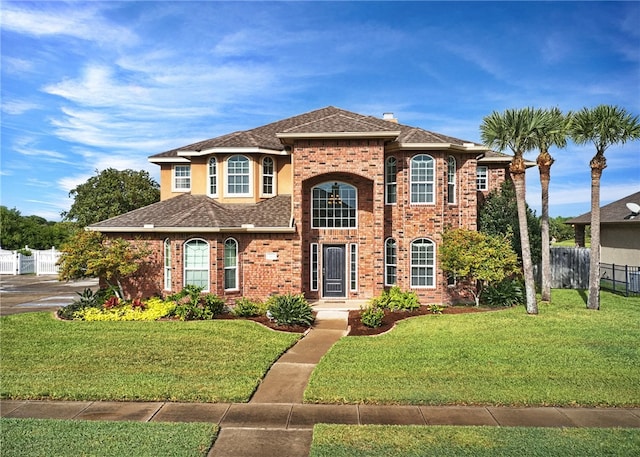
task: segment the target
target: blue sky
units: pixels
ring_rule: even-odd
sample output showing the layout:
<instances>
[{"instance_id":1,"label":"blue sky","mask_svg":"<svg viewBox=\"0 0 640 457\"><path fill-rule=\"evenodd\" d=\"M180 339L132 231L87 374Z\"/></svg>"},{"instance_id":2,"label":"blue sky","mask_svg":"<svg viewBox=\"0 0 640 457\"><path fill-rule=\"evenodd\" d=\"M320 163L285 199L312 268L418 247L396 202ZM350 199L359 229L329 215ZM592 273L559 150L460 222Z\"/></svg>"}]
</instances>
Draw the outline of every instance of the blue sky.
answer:
<instances>
[{"instance_id":1,"label":"blue sky","mask_svg":"<svg viewBox=\"0 0 640 457\"><path fill-rule=\"evenodd\" d=\"M400 122L471 141L480 141L479 124L491 111L530 106L577 110L603 103L619 105L640 115L640 2L178 2L3 2L1 7L2 145L0 168L1 204L55 221L72 203L67 192L105 167L146 169L158 180L159 168L146 160L149 155L233 131L249 128L330 105L374 116L392 111ZM575 216L590 210L590 171L588 163L594 153L593 146L570 146L551 151L554 158L550 195L551 216ZM608 149L608 167L603 173L601 199L604 204L640 190L640 142ZM529 205L540 213L539 177L535 168L526 174Z\"/></svg>"}]
</instances>

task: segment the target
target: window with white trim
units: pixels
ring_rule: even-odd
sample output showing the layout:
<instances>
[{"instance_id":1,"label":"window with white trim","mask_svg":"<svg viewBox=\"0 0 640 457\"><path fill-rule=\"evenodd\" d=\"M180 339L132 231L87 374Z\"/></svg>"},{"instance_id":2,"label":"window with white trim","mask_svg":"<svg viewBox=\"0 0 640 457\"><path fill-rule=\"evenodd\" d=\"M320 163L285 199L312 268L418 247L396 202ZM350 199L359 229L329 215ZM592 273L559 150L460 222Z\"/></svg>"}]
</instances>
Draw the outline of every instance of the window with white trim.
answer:
<instances>
[{"instance_id":1,"label":"window with white trim","mask_svg":"<svg viewBox=\"0 0 640 457\"><path fill-rule=\"evenodd\" d=\"M262 196L269 196L274 195L275 183L275 169L274 160L270 157L264 157L262 161Z\"/></svg>"},{"instance_id":2,"label":"window with white trim","mask_svg":"<svg viewBox=\"0 0 640 457\"><path fill-rule=\"evenodd\" d=\"M345 183L337 182L327 182L318 185L312 188L312 228L357 228L357 189L353 186Z\"/></svg>"},{"instance_id":3,"label":"window with white trim","mask_svg":"<svg viewBox=\"0 0 640 457\"><path fill-rule=\"evenodd\" d=\"M350 290L353 292L357 292L357 274L358 270L357 255L357 244L352 243L349 245L350 249Z\"/></svg>"},{"instance_id":4,"label":"window with white trim","mask_svg":"<svg viewBox=\"0 0 640 457\"><path fill-rule=\"evenodd\" d=\"M448 182L447 191L447 203L452 204L456 204L456 175L457 169L456 160L453 156L449 156L447 160L447 184Z\"/></svg>"},{"instance_id":5,"label":"window with white trim","mask_svg":"<svg viewBox=\"0 0 640 457\"><path fill-rule=\"evenodd\" d=\"M413 241L411 244L410 253L411 277L411 287L416 288L424 288L435 287L435 244L430 239L422 238Z\"/></svg>"},{"instance_id":6,"label":"window with white trim","mask_svg":"<svg viewBox=\"0 0 640 457\"><path fill-rule=\"evenodd\" d=\"M224 244L224 290L238 290L238 244L236 240L232 238L228 238Z\"/></svg>"},{"instance_id":7,"label":"window with white trim","mask_svg":"<svg viewBox=\"0 0 640 457\"><path fill-rule=\"evenodd\" d=\"M421 154L414 156L411 160L410 168L411 184L411 204L431 204L435 202L434 187L435 166L434 159L428 155Z\"/></svg>"},{"instance_id":8,"label":"window with white trim","mask_svg":"<svg viewBox=\"0 0 640 457\"><path fill-rule=\"evenodd\" d=\"M173 178L172 183L173 191L180 192L185 192L190 191L191 185L191 165L174 165L173 170Z\"/></svg>"},{"instance_id":9,"label":"window with white trim","mask_svg":"<svg viewBox=\"0 0 640 457\"><path fill-rule=\"evenodd\" d=\"M205 291L209 291L209 245L206 241L199 239L193 239L186 242L184 246L184 285L192 285L200 287Z\"/></svg>"},{"instance_id":10,"label":"window with white trim","mask_svg":"<svg viewBox=\"0 0 640 457\"><path fill-rule=\"evenodd\" d=\"M397 201L397 159L394 157L390 157L386 159L385 172L385 204L395 204Z\"/></svg>"},{"instance_id":11,"label":"window with white trim","mask_svg":"<svg viewBox=\"0 0 640 457\"><path fill-rule=\"evenodd\" d=\"M477 166L476 173L476 180L477 190L484 191L488 190L488 167L484 166Z\"/></svg>"},{"instance_id":12,"label":"window with white trim","mask_svg":"<svg viewBox=\"0 0 640 457\"><path fill-rule=\"evenodd\" d=\"M172 286L172 270L171 243L169 238L164 240L164 290L171 290Z\"/></svg>"},{"instance_id":13,"label":"window with white trim","mask_svg":"<svg viewBox=\"0 0 640 457\"><path fill-rule=\"evenodd\" d=\"M217 161L216 157L210 157L208 164L208 192L209 196L215 197L218 193L217 166Z\"/></svg>"},{"instance_id":14,"label":"window with white trim","mask_svg":"<svg viewBox=\"0 0 640 457\"><path fill-rule=\"evenodd\" d=\"M318 291L318 267L319 269L318 244L316 243L311 243L310 248L311 253L310 260L310 283L312 291Z\"/></svg>"},{"instance_id":15,"label":"window with white trim","mask_svg":"<svg viewBox=\"0 0 640 457\"><path fill-rule=\"evenodd\" d=\"M227 194L234 196L251 196L250 177L250 162L247 157L240 155L235 155L228 158L227 163Z\"/></svg>"},{"instance_id":16,"label":"window with white trim","mask_svg":"<svg viewBox=\"0 0 640 457\"><path fill-rule=\"evenodd\" d=\"M385 243L385 286L392 286L396 284L397 280L397 246L396 241L392 238L388 238Z\"/></svg>"}]
</instances>

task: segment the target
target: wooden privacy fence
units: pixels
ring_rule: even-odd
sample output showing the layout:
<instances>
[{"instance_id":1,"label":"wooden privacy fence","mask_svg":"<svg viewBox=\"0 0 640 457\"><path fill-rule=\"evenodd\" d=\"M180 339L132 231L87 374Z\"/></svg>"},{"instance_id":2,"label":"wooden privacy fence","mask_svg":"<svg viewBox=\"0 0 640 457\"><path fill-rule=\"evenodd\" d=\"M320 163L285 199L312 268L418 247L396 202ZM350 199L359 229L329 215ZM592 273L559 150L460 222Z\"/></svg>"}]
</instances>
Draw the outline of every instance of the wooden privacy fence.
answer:
<instances>
[{"instance_id":1,"label":"wooden privacy fence","mask_svg":"<svg viewBox=\"0 0 640 457\"><path fill-rule=\"evenodd\" d=\"M25 251L30 251L32 255L25 255L17 251L12 251L0 249L0 274L14 275L27 274L48 275L54 275L58 274L59 267L56 265L61 253L53 248L49 250L32 250L25 246Z\"/></svg>"}]
</instances>

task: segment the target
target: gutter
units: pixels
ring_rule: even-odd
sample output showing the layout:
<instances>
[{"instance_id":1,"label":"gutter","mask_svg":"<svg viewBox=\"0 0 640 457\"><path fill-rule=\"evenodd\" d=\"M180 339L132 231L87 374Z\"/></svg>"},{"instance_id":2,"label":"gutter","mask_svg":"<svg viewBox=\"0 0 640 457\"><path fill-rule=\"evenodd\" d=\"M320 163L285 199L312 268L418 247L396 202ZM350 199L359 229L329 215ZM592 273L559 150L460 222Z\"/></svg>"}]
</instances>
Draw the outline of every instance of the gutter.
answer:
<instances>
[{"instance_id":1,"label":"gutter","mask_svg":"<svg viewBox=\"0 0 640 457\"><path fill-rule=\"evenodd\" d=\"M85 230L106 233L121 233L125 232L130 233L199 233L295 233L295 226L289 227L255 227L251 224L238 227L157 227L152 224L146 224L142 227L138 226L130 227L102 227L90 226L85 228Z\"/></svg>"}]
</instances>

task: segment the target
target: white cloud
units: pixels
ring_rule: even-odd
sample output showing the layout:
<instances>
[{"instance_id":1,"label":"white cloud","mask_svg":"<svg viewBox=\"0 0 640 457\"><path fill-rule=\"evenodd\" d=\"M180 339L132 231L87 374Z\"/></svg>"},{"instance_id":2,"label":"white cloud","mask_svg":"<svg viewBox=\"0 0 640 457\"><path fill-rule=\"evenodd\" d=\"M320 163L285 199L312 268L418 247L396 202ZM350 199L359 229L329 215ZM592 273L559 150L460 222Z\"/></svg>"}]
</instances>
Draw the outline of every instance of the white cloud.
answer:
<instances>
[{"instance_id":1,"label":"white cloud","mask_svg":"<svg viewBox=\"0 0 640 457\"><path fill-rule=\"evenodd\" d=\"M9 101L3 100L2 105L2 111L10 115L20 115L32 110L40 109L42 107L40 105L32 102L16 100L11 100Z\"/></svg>"}]
</instances>

